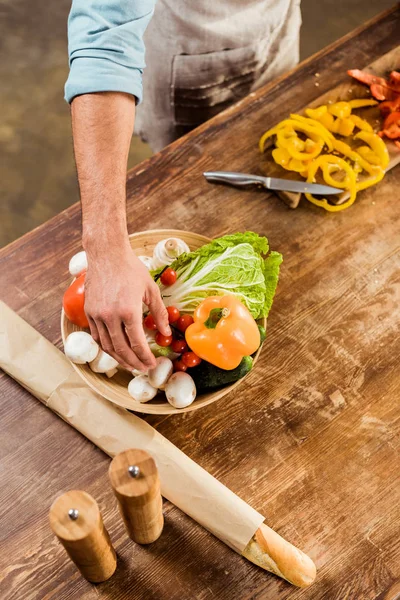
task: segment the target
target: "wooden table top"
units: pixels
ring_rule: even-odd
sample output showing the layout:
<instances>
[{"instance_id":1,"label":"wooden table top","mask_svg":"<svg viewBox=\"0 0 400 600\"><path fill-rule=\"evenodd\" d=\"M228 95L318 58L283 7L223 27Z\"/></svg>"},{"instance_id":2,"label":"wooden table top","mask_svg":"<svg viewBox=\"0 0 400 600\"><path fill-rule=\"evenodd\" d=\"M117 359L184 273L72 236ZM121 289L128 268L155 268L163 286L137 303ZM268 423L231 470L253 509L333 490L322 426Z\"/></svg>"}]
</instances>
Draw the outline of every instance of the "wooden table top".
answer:
<instances>
[{"instance_id":1,"label":"wooden table top","mask_svg":"<svg viewBox=\"0 0 400 600\"><path fill-rule=\"evenodd\" d=\"M331 215L304 202L294 212L273 195L257 190L241 191L207 184L201 175L205 169L259 172L263 165L257 146L259 135L291 111L295 111L346 78L346 68L362 68L398 44L400 10L398 6L301 64L294 72L269 85L132 170L128 177L128 215L130 232L162 227L193 230L211 237L249 228L269 237L271 247L285 255L278 292L269 320L267 341L256 369L239 389L222 400L190 414L148 419L160 432L268 518L268 524L314 558L320 573L314 586L302 591L248 563L166 501L165 530L159 541L148 547L137 546L126 537L108 480L109 458L4 374L0 378L1 518L0 591L1 600L52 599L241 600L248 599L367 600L396 597L388 592L400 576L400 370L400 264L399 241L400 205L400 168L393 169L377 187L361 193L353 209ZM1 251L1 298L60 348L60 310L62 294L69 281L68 260L80 247L80 209L77 204ZM47 512L55 496L69 489L84 489L97 499L119 557L119 569L110 581L94 587L81 578L50 531Z\"/></svg>"}]
</instances>

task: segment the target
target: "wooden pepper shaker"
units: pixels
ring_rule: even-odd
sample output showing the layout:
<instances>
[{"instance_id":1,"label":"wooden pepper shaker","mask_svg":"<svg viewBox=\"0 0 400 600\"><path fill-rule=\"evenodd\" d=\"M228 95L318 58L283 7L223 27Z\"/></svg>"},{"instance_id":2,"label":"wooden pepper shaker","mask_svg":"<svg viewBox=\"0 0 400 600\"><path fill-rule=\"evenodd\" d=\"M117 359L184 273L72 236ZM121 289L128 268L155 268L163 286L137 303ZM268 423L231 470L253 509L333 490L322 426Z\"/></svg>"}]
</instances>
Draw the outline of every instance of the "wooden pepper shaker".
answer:
<instances>
[{"instance_id":1,"label":"wooden pepper shaker","mask_svg":"<svg viewBox=\"0 0 400 600\"><path fill-rule=\"evenodd\" d=\"M58 497L51 506L49 515L51 529L65 548L68 554L83 576L89 581L95 583L103 582L112 576L116 568L117 561L115 552L108 533L104 526L101 514L97 503L90 495L83 491L72 490Z\"/></svg>"},{"instance_id":2,"label":"wooden pepper shaker","mask_svg":"<svg viewBox=\"0 0 400 600\"><path fill-rule=\"evenodd\" d=\"M140 544L149 544L158 539L162 532L164 520L162 510L162 499L160 489L160 483L157 468L154 460L146 451L135 449L129 449L115 456L110 465L109 472L110 481L118 501L120 511L128 533L132 540Z\"/></svg>"}]
</instances>

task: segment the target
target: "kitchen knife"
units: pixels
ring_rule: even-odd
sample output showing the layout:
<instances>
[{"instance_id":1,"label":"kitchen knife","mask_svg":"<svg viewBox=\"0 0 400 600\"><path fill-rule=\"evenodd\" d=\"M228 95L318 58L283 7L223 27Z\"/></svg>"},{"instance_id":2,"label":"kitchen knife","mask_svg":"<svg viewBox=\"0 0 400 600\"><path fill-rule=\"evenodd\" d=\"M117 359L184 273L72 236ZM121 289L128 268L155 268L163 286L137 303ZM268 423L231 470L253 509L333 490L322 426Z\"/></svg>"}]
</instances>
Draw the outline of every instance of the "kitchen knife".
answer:
<instances>
[{"instance_id":1,"label":"kitchen knife","mask_svg":"<svg viewBox=\"0 0 400 600\"><path fill-rule=\"evenodd\" d=\"M340 194L344 190L324 185L277 178L267 177L241 173L218 171L216 172L207 172L203 173L204 177L210 182L217 183L224 183L239 187L255 184L262 185L265 189L302 193L310 193L318 195L327 195Z\"/></svg>"}]
</instances>

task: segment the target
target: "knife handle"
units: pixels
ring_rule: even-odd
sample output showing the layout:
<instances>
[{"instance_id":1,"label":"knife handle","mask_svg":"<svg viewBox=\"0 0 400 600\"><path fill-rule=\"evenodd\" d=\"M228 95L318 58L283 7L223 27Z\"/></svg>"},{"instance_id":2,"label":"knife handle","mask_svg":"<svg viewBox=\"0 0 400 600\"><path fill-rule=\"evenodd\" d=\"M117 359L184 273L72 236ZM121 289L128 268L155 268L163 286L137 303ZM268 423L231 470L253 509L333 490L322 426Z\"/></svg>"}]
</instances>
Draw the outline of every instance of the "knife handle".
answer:
<instances>
[{"instance_id":1,"label":"knife handle","mask_svg":"<svg viewBox=\"0 0 400 600\"><path fill-rule=\"evenodd\" d=\"M265 177L248 174L232 172L205 172L203 174L208 181L218 183L228 183L228 184L240 187L244 186L258 184L268 188L268 178Z\"/></svg>"}]
</instances>

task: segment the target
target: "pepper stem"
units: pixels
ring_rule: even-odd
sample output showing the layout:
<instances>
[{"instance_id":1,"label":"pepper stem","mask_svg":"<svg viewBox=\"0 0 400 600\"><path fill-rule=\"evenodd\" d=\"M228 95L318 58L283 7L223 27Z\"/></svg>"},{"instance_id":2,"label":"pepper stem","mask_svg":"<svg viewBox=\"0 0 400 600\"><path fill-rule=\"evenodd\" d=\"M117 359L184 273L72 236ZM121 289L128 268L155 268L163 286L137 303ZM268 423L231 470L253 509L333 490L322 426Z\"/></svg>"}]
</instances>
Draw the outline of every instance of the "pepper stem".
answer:
<instances>
[{"instance_id":1,"label":"pepper stem","mask_svg":"<svg viewBox=\"0 0 400 600\"><path fill-rule=\"evenodd\" d=\"M228 308L224 307L225 308L217 308L211 309L208 318L204 323L205 327L210 329L214 329L218 323L222 318L226 318L229 316L230 312Z\"/></svg>"}]
</instances>

